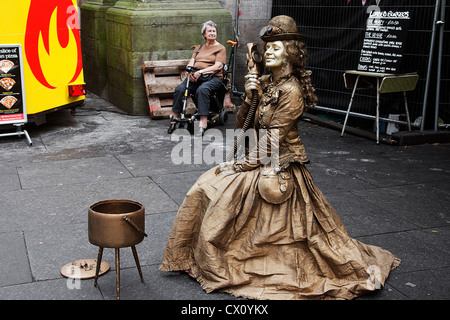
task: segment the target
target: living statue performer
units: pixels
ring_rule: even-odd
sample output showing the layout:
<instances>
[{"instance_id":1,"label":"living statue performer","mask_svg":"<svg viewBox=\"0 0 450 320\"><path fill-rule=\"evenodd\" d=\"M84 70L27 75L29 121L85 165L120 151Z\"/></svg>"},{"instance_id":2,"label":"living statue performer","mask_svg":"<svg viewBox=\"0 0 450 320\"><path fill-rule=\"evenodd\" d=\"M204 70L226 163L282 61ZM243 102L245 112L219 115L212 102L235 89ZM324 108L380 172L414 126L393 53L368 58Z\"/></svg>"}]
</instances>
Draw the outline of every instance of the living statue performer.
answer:
<instances>
[{"instance_id":1,"label":"living statue performer","mask_svg":"<svg viewBox=\"0 0 450 320\"><path fill-rule=\"evenodd\" d=\"M189 191L177 214L167 244L160 270L169 271L185 270L199 282L207 293L217 290L248 298L260 299L350 299L382 287L391 270L399 264L400 260L390 252L379 247L362 243L349 236L340 218L317 187L305 165L309 162L297 128L299 118L305 107L316 102L309 71L305 70L306 52L303 36L298 33L295 21L289 16L275 16L262 31L261 37L265 44L264 61L271 74L262 76L247 75L244 101L237 114L237 126L242 127L255 94L259 100L252 125L255 130L265 129L265 138L272 143L263 144L265 153L250 150L244 158L223 163L203 174ZM277 148L277 154L273 154L273 146Z\"/></svg>"}]
</instances>

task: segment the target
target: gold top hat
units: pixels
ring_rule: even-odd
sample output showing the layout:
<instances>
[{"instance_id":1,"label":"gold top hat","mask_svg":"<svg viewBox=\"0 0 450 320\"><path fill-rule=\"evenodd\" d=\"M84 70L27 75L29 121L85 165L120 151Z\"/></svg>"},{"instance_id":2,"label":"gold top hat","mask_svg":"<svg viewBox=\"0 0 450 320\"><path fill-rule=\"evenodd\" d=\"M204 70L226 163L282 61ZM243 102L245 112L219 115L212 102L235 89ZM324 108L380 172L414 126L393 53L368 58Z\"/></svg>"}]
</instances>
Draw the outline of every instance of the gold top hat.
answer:
<instances>
[{"instance_id":1,"label":"gold top hat","mask_svg":"<svg viewBox=\"0 0 450 320\"><path fill-rule=\"evenodd\" d=\"M268 26L262 28L260 32L260 37L264 42L287 40L300 40L304 39L304 36L298 33L297 27L296 23L293 18L283 15L279 15L271 19Z\"/></svg>"}]
</instances>

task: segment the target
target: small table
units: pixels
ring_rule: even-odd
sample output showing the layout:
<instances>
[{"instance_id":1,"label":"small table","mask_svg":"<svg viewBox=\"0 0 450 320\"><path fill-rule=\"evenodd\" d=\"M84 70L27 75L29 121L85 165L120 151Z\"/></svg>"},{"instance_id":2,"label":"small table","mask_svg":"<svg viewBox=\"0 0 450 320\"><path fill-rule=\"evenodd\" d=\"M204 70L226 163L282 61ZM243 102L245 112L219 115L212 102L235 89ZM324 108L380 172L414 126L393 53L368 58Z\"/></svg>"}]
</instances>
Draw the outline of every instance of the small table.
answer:
<instances>
[{"instance_id":1,"label":"small table","mask_svg":"<svg viewBox=\"0 0 450 320\"><path fill-rule=\"evenodd\" d=\"M377 89L376 122L376 140L379 145L379 98L381 93L403 92L408 128L411 132L411 127L407 103L406 92L414 90L417 84L419 77L416 72L413 73L397 74L369 72L354 70L347 70L344 74L344 81L347 89L353 89L341 134L343 136L356 89Z\"/></svg>"}]
</instances>

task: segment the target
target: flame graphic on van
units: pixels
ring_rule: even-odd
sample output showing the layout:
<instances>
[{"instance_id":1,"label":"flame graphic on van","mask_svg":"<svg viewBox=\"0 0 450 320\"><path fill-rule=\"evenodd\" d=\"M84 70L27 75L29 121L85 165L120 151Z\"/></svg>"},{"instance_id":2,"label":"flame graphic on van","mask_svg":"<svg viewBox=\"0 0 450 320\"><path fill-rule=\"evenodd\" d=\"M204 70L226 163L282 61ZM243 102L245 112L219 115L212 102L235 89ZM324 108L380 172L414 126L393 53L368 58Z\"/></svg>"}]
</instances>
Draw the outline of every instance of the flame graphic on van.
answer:
<instances>
[{"instance_id":1,"label":"flame graphic on van","mask_svg":"<svg viewBox=\"0 0 450 320\"><path fill-rule=\"evenodd\" d=\"M25 54L32 72L37 80L46 87L52 89L56 88L49 83L45 77L41 64L39 54L39 40L41 35L46 53L50 56L50 36L49 27L52 14L57 10L56 18L57 28L57 34L59 45L63 48L68 47L71 31L76 41L77 51L77 62L73 77L69 82L70 83L76 80L82 71L82 57L79 26L79 20L76 8L71 0L44 0L46 1L31 0L29 12L27 21L24 48Z\"/></svg>"}]
</instances>

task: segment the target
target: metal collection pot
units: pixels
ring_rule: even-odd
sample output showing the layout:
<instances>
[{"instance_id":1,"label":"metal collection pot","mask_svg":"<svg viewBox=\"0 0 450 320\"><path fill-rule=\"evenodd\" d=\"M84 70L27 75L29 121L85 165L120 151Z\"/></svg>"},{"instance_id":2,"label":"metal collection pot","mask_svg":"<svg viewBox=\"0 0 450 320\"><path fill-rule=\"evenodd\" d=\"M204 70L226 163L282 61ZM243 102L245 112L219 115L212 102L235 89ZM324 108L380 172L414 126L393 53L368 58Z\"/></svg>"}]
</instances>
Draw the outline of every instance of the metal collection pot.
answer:
<instances>
[{"instance_id":1,"label":"metal collection pot","mask_svg":"<svg viewBox=\"0 0 450 320\"><path fill-rule=\"evenodd\" d=\"M116 276L116 283L117 299L120 299L120 261L119 248L127 247L131 246L136 265L142 282L144 282L135 245L140 243L147 234L144 232L145 228L145 209L143 205L138 202L130 200L118 199L120 200L106 200L98 202L89 207L88 212L88 235L90 243L99 247L97 262L101 261L104 247L111 248L115 248ZM97 263L94 286L97 286L97 282L100 264L101 263Z\"/></svg>"},{"instance_id":2,"label":"metal collection pot","mask_svg":"<svg viewBox=\"0 0 450 320\"><path fill-rule=\"evenodd\" d=\"M141 242L146 235L143 231L145 228L145 210L142 204L129 200L106 200L95 203L88 209L88 234L90 243L101 247L114 248L121 248L135 245Z\"/></svg>"}]
</instances>

